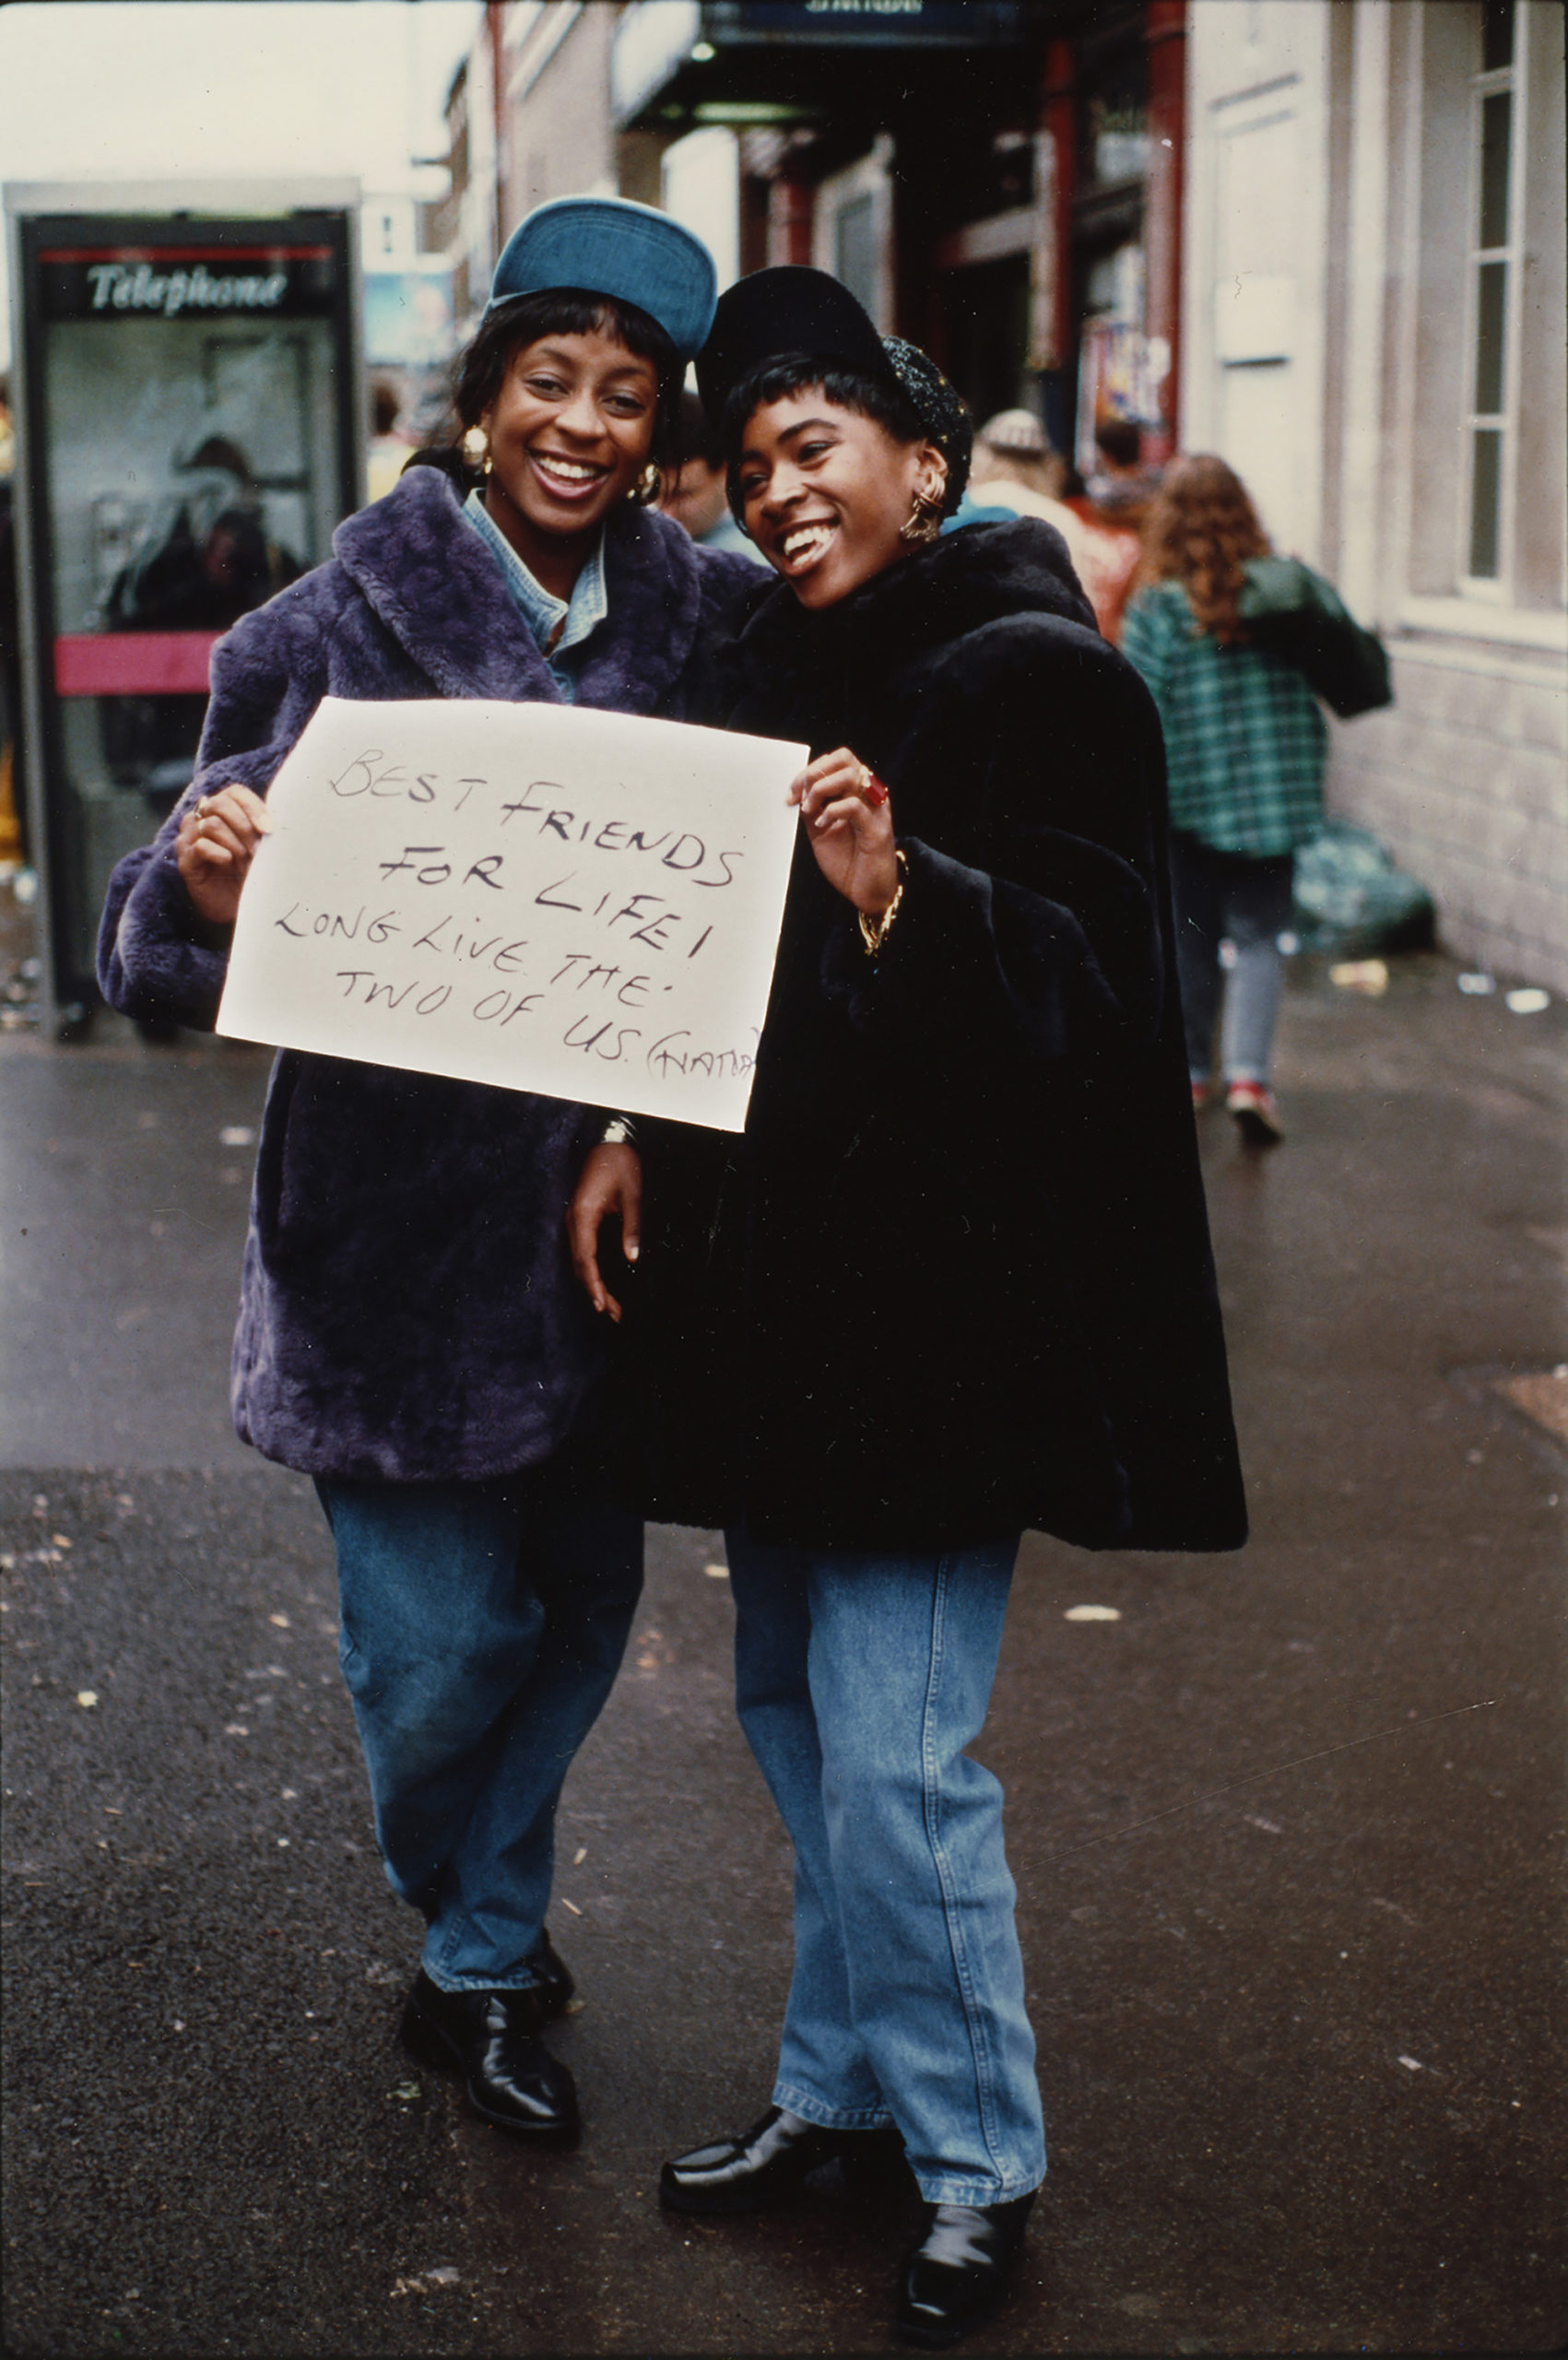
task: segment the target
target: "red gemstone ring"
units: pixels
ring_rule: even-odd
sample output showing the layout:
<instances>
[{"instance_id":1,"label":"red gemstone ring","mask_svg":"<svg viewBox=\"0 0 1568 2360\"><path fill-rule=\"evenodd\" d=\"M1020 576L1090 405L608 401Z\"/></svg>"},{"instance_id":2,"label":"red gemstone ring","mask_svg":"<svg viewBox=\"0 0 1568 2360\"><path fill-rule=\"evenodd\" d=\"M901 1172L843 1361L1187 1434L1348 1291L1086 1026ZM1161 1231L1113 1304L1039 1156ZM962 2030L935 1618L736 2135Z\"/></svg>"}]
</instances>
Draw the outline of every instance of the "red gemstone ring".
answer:
<instances>
[{"instance_id":1,"label":"red gemstone ring","mask_svg":"<svg viewBox=\"0 0 1568 2360\"><path fill-rule=\"evenodd\" d=\"M858 791L864 800L874 808L884 808L890 801L889 790L872 773L864 762L861 766Z\"/></svg>"}]
</instances>

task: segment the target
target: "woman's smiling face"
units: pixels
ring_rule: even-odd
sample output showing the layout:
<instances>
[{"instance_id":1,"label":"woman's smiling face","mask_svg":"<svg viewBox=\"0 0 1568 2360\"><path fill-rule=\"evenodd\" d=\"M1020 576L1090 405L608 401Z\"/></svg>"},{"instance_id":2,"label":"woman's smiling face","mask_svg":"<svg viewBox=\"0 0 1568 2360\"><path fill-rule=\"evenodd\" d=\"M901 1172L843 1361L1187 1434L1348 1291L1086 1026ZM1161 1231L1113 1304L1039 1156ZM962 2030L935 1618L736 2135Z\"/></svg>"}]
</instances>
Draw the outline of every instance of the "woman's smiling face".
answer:
<instances>
[{"instance_id":1,"label":"woman's smiling face","mask_svg":"<svg viewBox=\"0 0 1568 2360\"><path fill-rule=\"evenodd\" d=\"M559 542L590 535L633 487L649 461L659 382L653 362L635 355L613 335L596 329L587 334L552 334L523 346L512 357L498 398L479 421L488 438L491 471L486 485L486 506L527 562L531 541Z\"/></svg>"},{"instance_id":2,"label":"woman's smiling face","mask_svg":"<svg viewBox=\"0 0 1568 2360\"><path fill-rule=\"evenodd\" d=\"M818 388L808 387L755 409L744 431L738 468L744 523L760 552L789 584L802 605L812 609L833 605L909 551L900 536L919 495L940 498L945 464L928 441L902 443L877 420L827 400Z\"/></svg>"}]
</instances>

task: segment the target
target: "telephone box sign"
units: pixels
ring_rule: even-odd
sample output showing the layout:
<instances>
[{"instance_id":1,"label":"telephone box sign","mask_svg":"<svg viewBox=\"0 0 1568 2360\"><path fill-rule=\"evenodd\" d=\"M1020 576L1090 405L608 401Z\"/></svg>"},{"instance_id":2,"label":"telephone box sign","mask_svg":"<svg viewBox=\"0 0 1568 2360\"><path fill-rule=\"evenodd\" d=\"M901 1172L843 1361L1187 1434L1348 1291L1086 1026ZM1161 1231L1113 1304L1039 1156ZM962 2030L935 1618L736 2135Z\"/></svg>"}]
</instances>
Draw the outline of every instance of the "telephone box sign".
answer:
<instances>
[{"instance_id":1,"label":"telephone box sign","mask_svg":"<svg viewBox=\"0 0 1568 2360\"><path fill-rule=\"evenodd\" d=\"M53 320L252 316L269 319L329 315L336 298L335 253L327 244L249 245L62 245L41 249L38 256L42 316Z\"/></svg>"}]
</instances>

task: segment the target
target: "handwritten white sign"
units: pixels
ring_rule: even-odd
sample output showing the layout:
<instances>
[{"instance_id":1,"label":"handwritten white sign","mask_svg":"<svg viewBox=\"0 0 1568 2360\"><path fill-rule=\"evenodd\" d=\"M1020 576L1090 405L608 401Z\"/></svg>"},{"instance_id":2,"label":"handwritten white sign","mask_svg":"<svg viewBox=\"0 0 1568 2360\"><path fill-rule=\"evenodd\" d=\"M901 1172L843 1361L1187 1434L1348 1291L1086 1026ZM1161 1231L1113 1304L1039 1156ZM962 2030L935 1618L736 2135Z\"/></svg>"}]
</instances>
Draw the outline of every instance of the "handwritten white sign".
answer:
<instances>
[{"instance_id":1,"label":"handwritten white sign","mask_svg":"<svg viewBox=\"0 0 1568 2360\"><path fill-rule=\"evenodd\" d=\"M217 1029L229 1035L733 1129L743 1127L771 980L796 822L784 792L808 754L801 746L589 709L458 701L364 702L326 698L279 770L267 796L274 832L261 844L243 892Z\"/></svg>"}]
</instances>

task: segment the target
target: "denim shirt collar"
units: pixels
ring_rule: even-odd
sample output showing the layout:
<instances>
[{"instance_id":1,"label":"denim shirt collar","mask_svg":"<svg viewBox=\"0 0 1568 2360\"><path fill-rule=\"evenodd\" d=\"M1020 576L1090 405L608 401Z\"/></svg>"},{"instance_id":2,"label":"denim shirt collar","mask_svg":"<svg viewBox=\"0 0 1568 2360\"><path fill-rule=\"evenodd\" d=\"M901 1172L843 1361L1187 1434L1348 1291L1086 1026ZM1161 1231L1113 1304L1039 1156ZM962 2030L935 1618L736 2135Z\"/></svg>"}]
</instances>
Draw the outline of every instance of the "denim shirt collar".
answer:
<instances>
[{"instance_id":1,"label":"denim shirt collar","mask_svg":"<svg viewBox=\"0 0 1568 2360\"><path fill-rule=\"evenodd\" d=\"M480 492L475 489L468 495L462 512L499 563L507 589L554 672L566 653L584 641L608 613L602 533L577 579L569 603L557 598L538 583L488 513ZM562 626L553 646L549 641L558 625Z\"/></svg>"}]
</instances>

